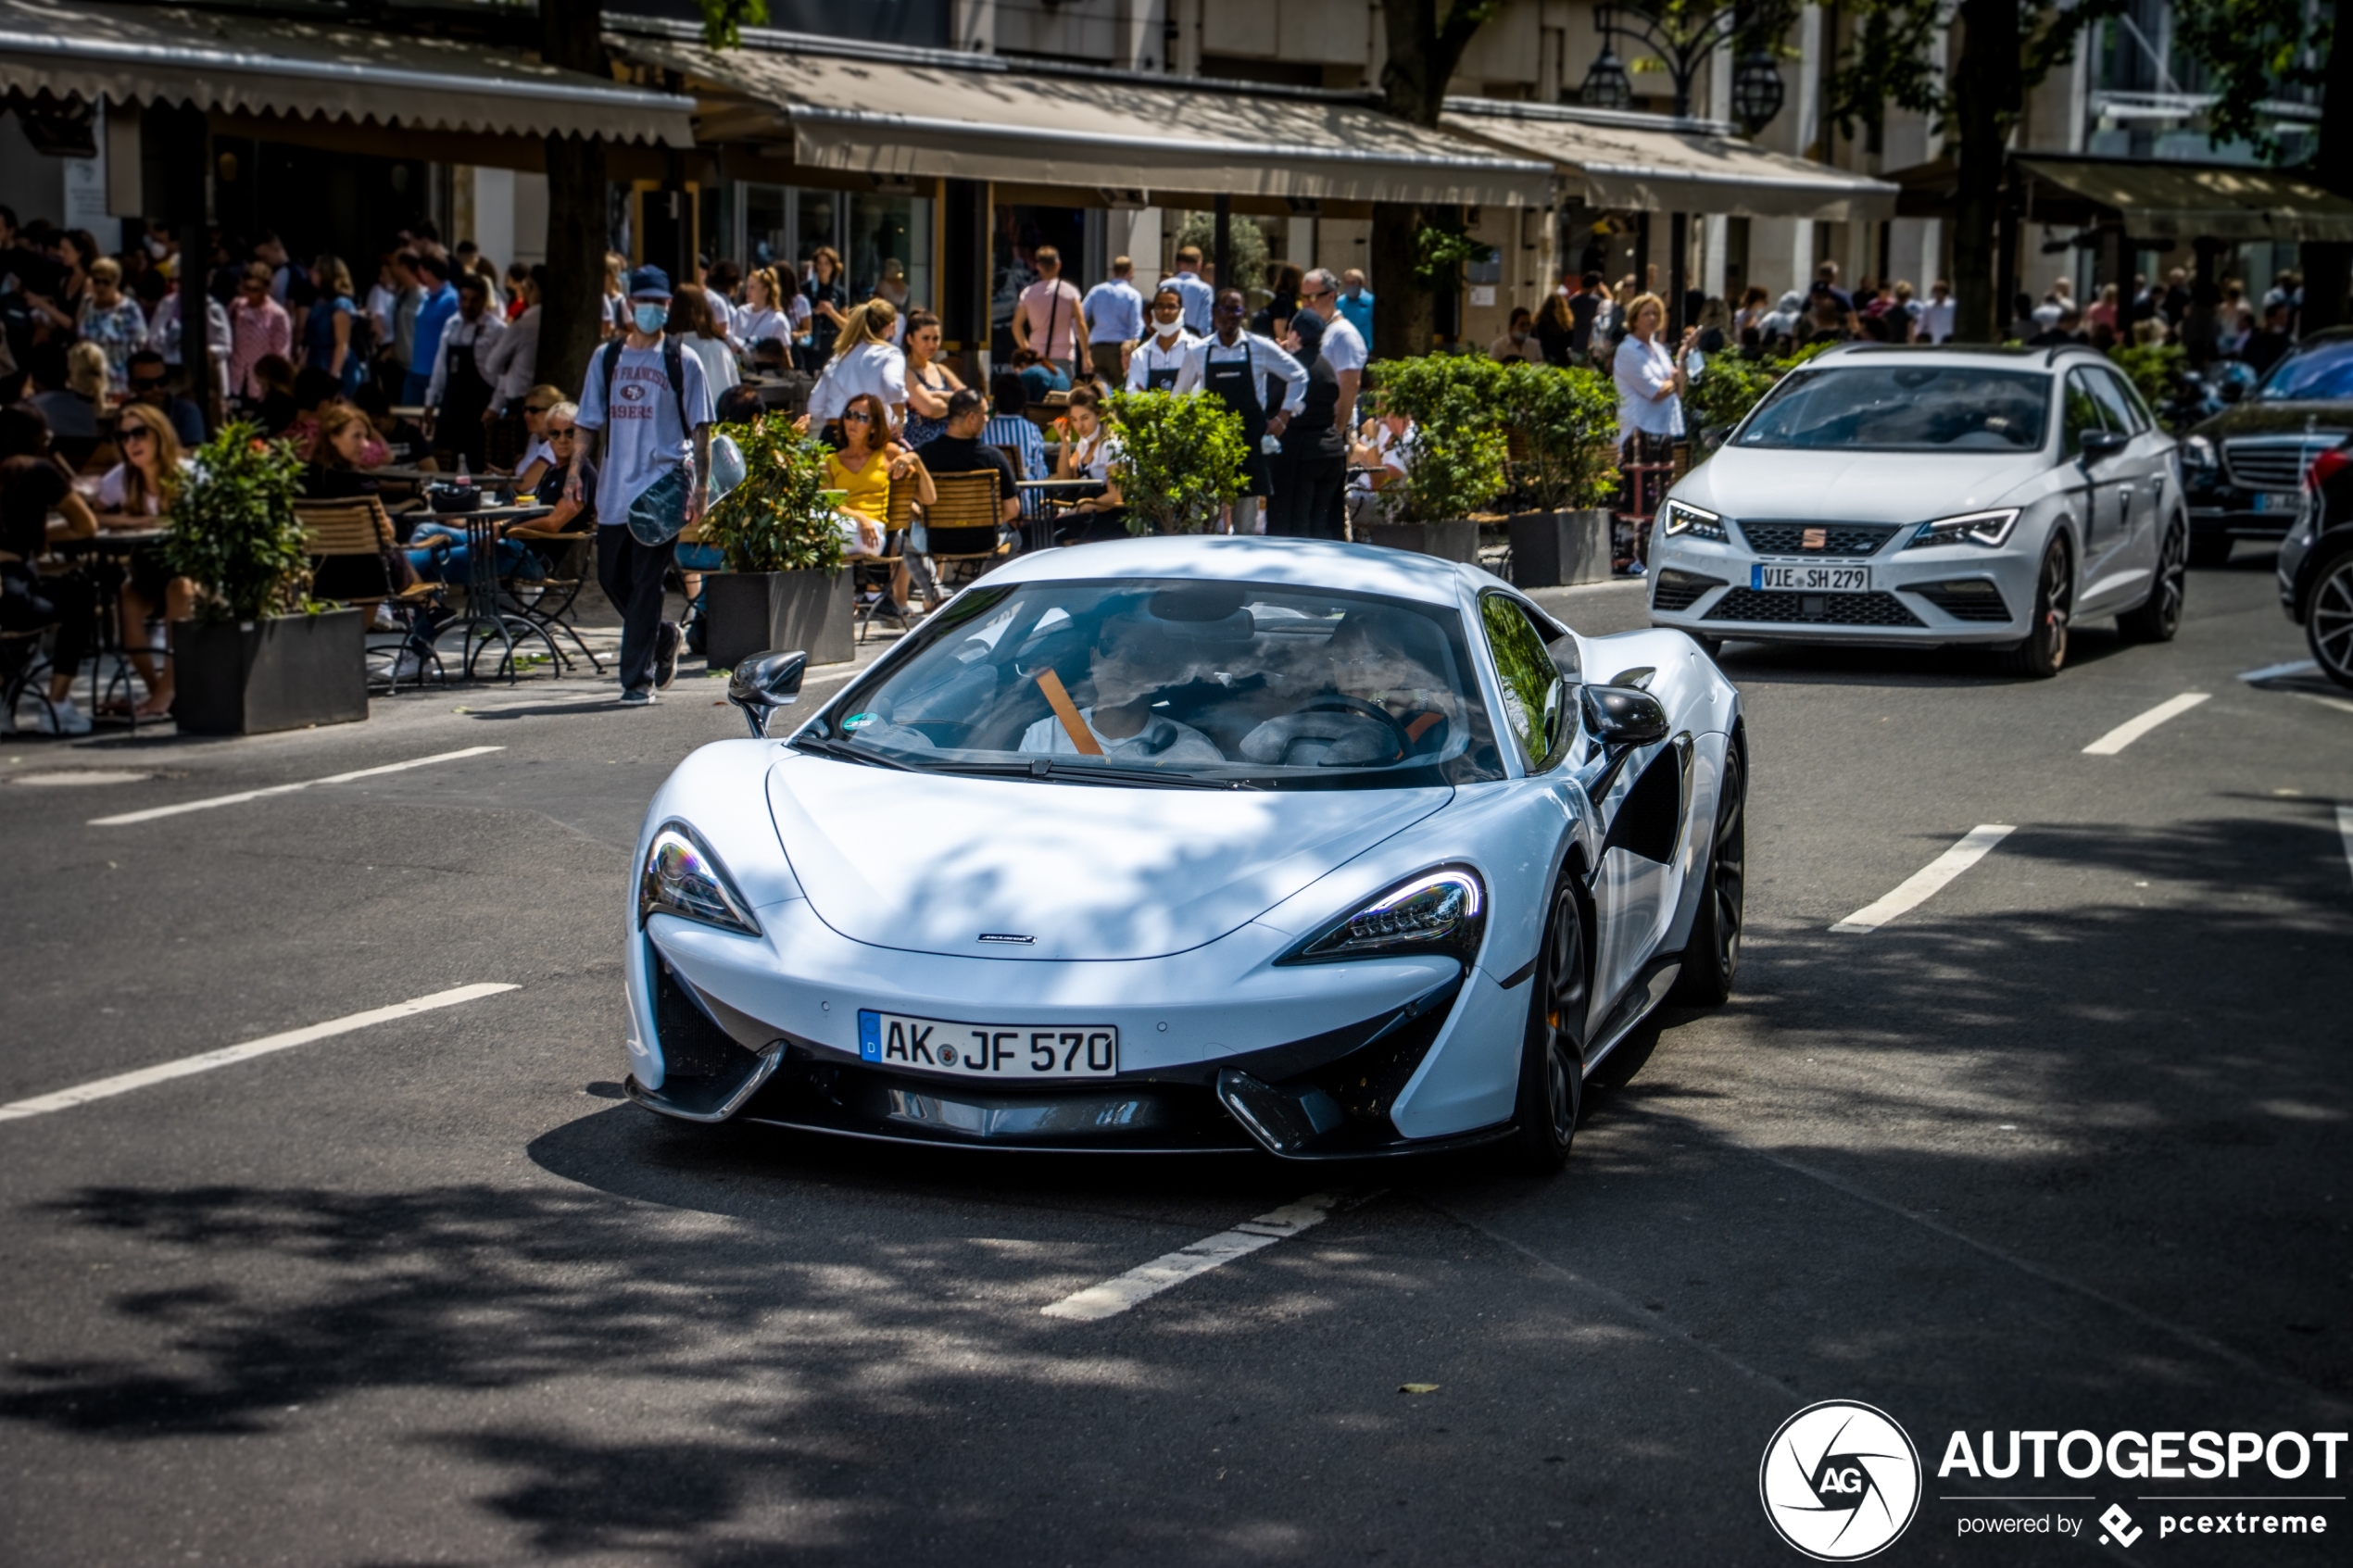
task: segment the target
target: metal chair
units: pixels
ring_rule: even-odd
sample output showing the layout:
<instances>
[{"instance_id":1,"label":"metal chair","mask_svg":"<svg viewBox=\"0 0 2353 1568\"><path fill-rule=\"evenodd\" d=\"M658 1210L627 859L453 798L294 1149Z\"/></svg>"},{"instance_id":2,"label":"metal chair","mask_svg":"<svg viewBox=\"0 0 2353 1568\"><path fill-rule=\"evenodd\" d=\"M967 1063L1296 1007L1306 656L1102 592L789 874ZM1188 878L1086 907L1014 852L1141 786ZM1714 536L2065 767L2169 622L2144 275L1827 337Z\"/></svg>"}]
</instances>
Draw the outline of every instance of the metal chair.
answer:
<instances>
[{"instance_id":1,"label":"metal chair","mask_svg":"<svg viewBox=\"0 0 2353 1568\"><path fill-rule=\"evenodd\" d=\"M416 683L421 688L424 679L423 657L430 655L434 671L446 685L447 674L433 644L413 635L414 622L442 603L444 584L428 583L403 585L393 555L397 548L392 521L380 498L369 495L346 500L295 502L295 512L305 532L305 550L311 559L313 592L362 608L388 604L409 613L413 633L391 648L392 658L384 675L387 691L397 691L399 651L414 648L421 655Z\"/></svg>"},{"instance_id":2,"label":"metal chair","mask_svg":"<svg viewBox=\"0 0 2353 1568\"><path fill-rule=\"evenodd\" d=\"M853 601L854 642L862 644L876 611L888 598L893 571L907 559L902 548L902 554L848 558L853 570ZM913 525L916 485L912 478L893 478L890 483L887 516L884 523L886 546L892 533L903 534ZM879 586L876 597L869 602L857 590L857 576L873 569L879 569Z\"/></svg>"}]
</instances>

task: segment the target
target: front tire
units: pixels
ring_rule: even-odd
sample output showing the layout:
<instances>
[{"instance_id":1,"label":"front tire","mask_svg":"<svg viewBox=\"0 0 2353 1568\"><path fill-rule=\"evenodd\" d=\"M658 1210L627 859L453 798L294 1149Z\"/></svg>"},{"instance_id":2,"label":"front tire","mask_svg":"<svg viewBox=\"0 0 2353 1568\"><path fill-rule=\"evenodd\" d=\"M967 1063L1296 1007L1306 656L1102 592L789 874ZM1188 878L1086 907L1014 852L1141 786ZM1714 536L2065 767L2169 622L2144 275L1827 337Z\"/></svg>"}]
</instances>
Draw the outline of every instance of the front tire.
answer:
<instances>
[{"instance_id":1,"label":"front tire","mask_svg":"<svg viewBox=\"0 0 2353 1568\"><path fill-rule=\"evenodd\" d=\"M2072 575L2067 546L2062 538L2054 538L2047 547L2038 575L2032 630L2026 639L1999 654L1999 666L2005 673L2036 679L2047 679L2058 674L2067 656L2073 592Z\"/></svg>"},{"instance_id":2,"label":"front tire","mask_svg":"<svg viewBox=\"0 0 2353 1568\"><path fill-rule=\"evenodd\" d=\"M2353 551L2343 552L2328 560L2315 572L2304 619L2309 647L2323 673L2339 685L2353 689Z\"/></svg>"},{"instance_id":3,"label":"front tire","mask_svg":"<svg viewBox=\"0 0 2353 1568\"><path fill-rule=\"evenodd\" d=\"M1567 1160L1581 1107L1583 1077L1582 1037L1591 999L1586 922L1571 869L1565 869L1555 886L1535 972L1514 1113L1514 1131L1502 1151L1504 1167L1515 1174L1538 1177L1557 1173Z\"/></svg>"},{"instance_id":4,"label":"front tire","mask_svg":"<svg viewBox=\"0 0 2353 1568\"><path fill-rule=\"evenodd\" d=\"M1744 910L1744 768L1739 747L1728 745L1723 779L1706 875L1700 893L1700 906L1684 952L1684 960L1669 1000L1676 1005L1714 1009L1729 999L1737 973Z\"/></svg>"},{"instance_id":5,"label":"front tire","mask_svg":"<svg viewBox=\"0 0 2353 1568\"><path fill-rule=\"evenodd\" d=\"M2161 643L2172 641L2181 624L2185 596L2187 546L2185 524L2177 524L2169 529L2161 551L2155 583L2148 597L2141 606L2117 615L2118 628L2129 640L2145 643Z\"/></svg>"}]
</instances>

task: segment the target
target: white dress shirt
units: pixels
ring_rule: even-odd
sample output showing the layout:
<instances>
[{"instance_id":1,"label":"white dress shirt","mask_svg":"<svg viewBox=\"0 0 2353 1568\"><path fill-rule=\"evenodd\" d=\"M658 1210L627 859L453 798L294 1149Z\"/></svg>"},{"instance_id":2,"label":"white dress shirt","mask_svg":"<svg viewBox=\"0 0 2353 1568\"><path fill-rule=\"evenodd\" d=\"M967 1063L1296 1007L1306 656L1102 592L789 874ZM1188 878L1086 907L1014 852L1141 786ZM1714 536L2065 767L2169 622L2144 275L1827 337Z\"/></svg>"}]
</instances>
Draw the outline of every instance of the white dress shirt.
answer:
<instances>
[{"instance_id":1,"label":"white dress shirt","mask_svg":"<svg viewBox=\"0 0 2353 1568\"><path fill-rule=\"evenodd\" d=\"M1127 390L1148 391L1150 371L1173 370L1179 372L1178 384L1182 384L1182 372L1192 349L1201 340L1180 325L1174 341L1164 349L1157 335L1144 338L1131 355L1126 382Z\"/></svg>"},{"instance_id":2,"label":"white dress shirt","mask_svg":"<svg viewBox=\"0 0 2353 1568\"><path fill-rule=\"evenodd\" d=\"M1686 433L1680 397L1671 394L1660 399L1655 394L1673 383L1675 370L1674 359L1662 336L1655 336L1647 345L1630 333L1620 345L1613 359L1612 373L1620 395L1619 421L1621 432L1640 431L1652 436L1679 437Z\"/></svg>"},{"instance_id":3,"label":"white dress shirt","mask_svg":"<svg viewBox=\"0 0 2353 1568\"><path fill-rule=\"evenodd\" d=\"M862 394L874 394L891 410L902 409L906 402L904 353L887 344L869 343L829 361L811 395L808 414L812 430L837 419L851 398Z\"/></svg>"},{"instance_id":4,"label":"white dress shirt","mask_svg":"<svg viewBox=\"0 0 2353 1568\"><path fill-rule=\"evenodd\" d=\"M1280 413L1296 414L1303 406L1307 370L1291 356L1267 337L1244 332L1230 348L1213 335L1191 345L1176 389L1179 393L1204 389L1211 360L1227 364L1245 355L1250 361L1252 389L1263 400L1265 376L1271 373L1285 380L1286 394Z\"/></svg>"},{"instance_id":5,"label":"white dress shirt","mask_svg":"<svg viewBox=\"0 0 2353 1568\"><path fill-rule=\"evenodd\" d=\"M533 304L477 355L478 362L494 383L492 408L504 413L518 405L534 384L542 307Z\"/></svg>"},{"instance_id":6,"label":"white dress shirt","mask_svg":"<svg viewBox=\"0 0 2353 1568\"><path fill-rule=\"evenodd\" d=\"M452 348L471 346L475 350L475 371L486 383L495 386L497 381L488 369L487 358L497 339L507 331L506 324L495 310L485 307L480 320L467 322L460 314L449 317L436 348L426 396L426 407L437 408L443 404L447 391L448 357Z\"/></svg>"}]
</instances>

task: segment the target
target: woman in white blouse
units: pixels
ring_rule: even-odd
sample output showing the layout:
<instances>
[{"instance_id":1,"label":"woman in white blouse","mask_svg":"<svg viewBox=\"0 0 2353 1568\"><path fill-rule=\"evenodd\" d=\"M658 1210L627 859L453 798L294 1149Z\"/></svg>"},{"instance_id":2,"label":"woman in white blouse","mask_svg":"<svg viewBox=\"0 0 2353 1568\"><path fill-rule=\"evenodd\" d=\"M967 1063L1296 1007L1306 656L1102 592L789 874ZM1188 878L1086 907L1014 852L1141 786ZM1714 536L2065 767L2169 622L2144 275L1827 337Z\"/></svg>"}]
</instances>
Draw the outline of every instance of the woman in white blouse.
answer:
<instances>
[{"instance_id":1,"label":"woman in white blouse","mask_svg":"<svg viewBox=\"0 0 2353 1568\"><path fill-rule=\"evenodd\" d=\"M789 344L793 332L791 321L779 307L780 282L773 269L758 268L748 273L743 283L743 303L736 308L731 335L737 357L747 365L753 363L756 347L762 341L773 338Z\"/></svg>"},{"instance_id":2,"label":"woman in white blouse","mask_svg":"<svg viewBox=\"0 0 2353 1568\"><path fill-rule=\"evenodd\" d=\"M1697 333L1687 329L1680 345L1671 354L1664 341L1666 316L1663 301L1655 295L1643 293L1627 306L1629 332L1612 361L1613 377L1619 393L1619 425L1622 433L1668 440L1681 437L1686 431L1680 396L1688 387L1682 361Z\"/></svg>"},{"instance_id":3,"label":"woman in white blouse","mask_svg":"<svg viewBox=\"0 0 2353 1568\"><path fill-rule=\"evenodd\" d=\"M905 355L891 341L900 318L888 301L876 298L849 309L822 375L812 390L802 427L819 429L837 419L852 398L866 393L876 396L889 408L895 431L904 423L907 400Z\"/></svg>"}]
</instances>

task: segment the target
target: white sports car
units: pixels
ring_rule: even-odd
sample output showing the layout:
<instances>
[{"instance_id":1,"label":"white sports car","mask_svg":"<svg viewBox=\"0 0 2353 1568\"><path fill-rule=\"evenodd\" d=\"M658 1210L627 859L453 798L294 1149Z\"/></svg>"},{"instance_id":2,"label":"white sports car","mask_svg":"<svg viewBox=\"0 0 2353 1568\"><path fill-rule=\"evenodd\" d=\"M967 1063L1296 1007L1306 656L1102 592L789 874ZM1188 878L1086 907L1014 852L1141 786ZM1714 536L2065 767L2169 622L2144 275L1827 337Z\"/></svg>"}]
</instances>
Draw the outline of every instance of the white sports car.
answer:
<instances>
[{"instance_id":1,"label":"white sports car","mask_svg":"<svg viewBox=\"0 0 2353 1568\"><path fill-rule=\"evenodd\" d=\"M775 652L744 661L730 683L756 736L702 746L670 775L646 814L626 944L628 1093L660 1113L936 1145L1110 1151L1265 1150L1289 1159L1353 1158L1493 1143L1516 1168L1552 1171L1567 1157L1587 1073L1662 1000L1720 1003L1734 980L1742 916L1745 745L1739 695L1686 634L1669 630L1582 638L1484 571L1390 549L1239 537L1135 540L1024 557L966 588L785 739L766 738L774 709L798 697L803 657Z\"/></svg>"}]
</instances>

